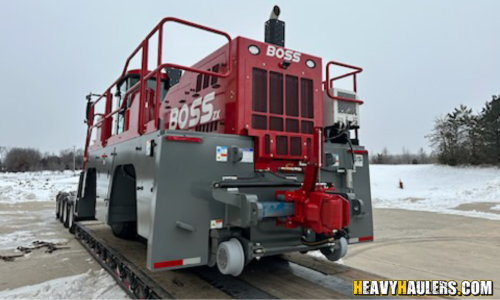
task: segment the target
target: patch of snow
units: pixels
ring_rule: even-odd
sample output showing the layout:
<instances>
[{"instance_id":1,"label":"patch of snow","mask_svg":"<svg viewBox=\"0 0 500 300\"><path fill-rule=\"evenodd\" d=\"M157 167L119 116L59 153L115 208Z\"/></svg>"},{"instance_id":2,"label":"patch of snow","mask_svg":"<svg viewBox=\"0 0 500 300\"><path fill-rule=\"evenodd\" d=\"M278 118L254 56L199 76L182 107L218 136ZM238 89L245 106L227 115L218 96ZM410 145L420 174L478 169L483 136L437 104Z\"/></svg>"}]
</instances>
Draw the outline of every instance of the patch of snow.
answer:
<instances>
[{"instance_id":1,"label":"patch of snow","mask_svg":"<svg viewBox=\"0 0 500 300\"><path fill-rule=\"evenodd\" d=\"M37 239L32 231L23 230L10 233L0 235L0 250L4 250L8 249L10 250L15 249L19 246L31 246L33 241L37 240Z\"/></svg>"},{"instance_id":2,"label":"patch of snow","mask_svg":"<svg viewBox=\"0 0 500 300\"><path fill-rule=\"evenodd\" d=\"M500 209L500 168L492 167L455 167L436 165L370 165L371 188L373 205L378 208L394 208L410 210L425 211L459 215L496 220L500 220L500 214L483 212L472 210L459 210L455 209L461 204L487 202L499 203L494 209ZM404 183L404 189L399 189L399 179Z\"/></svg>"},{"instance_id":3,"label":"patch of snow","mask_svg":"<svg viewBox=\"0 0 500 300\"><path fill-rule=\"evenodd\" d=\"M14 203L32 201L53 201L59 191L67 191L76 190L79 178L79 173L70 171L59 172L53 171L42 171L40 172L8 173L0 173L0 203Z\"/></svg>"},{"instance_id":4,"label":"patch of snow","mask_svg":"<svg viewBox=\"0 0 500 300\"><path fill-rule=\"evenodd\" d=\"M89 299L130 299L126 293L119 287L111 276L102 269L99 271L89 271L83 274L55 279L35 285L21 287L16 289L0 291L0 299Z\"/></svg>"},{"instance_id":5,"label":"patch of snow","mask_svg":"<svg viewBox=\"0 0 500 300\"><path fill-rule=\"evenodd\" d=\"M313 256L313 257L327 261L329 260L319 251L321 250L313 250L315 251L311 251L307 252L307 255ZM342 259L337 260L335 263L344 265L344 263Z\"/></svg>"},{"instance_id":6,"label":"patch of snow","mask_svg":"<svg viewBox=\"0 0 500 300\"><path fill-rule=\"evenodd\" d=\"M493 210L500 210L500 204L498 204L494 206L490 209Z\"/></svg>"},{"instance_id":7,"label":"patch of snow","mask_svg":"<svg viewBox=\"0 0 500 300\"><path fill-rule=\"evenodd\" d=\"M94 263L94 259L92 258L86 258L88 259L84 260L90 264L93 264Z\"/></svg>"}]
</instances>

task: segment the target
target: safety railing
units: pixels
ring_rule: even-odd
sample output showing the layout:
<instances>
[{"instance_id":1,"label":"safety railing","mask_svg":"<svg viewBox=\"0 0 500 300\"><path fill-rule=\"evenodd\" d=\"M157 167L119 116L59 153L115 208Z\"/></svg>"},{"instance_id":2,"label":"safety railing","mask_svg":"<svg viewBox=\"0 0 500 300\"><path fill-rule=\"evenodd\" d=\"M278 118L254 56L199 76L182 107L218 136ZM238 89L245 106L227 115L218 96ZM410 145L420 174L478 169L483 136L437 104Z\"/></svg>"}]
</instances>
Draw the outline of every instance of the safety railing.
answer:
<instances>
[{"instance_id":1,"label":"safety railing","mask_svg":"<svg viewBox=\"0 0 500 300\"><path fill-rule=\"evenodd\" d=\"M334 81L352 76L353 78L353 90L356 94L357 90L357 79L356 75L362 72L363 70L362 68L346 64L333 61L329 61L326 66L326 80L323 82L324 88L329 98L336 100L341 100L345 101L358 103L362 104L364 102L360 100L351 99L343 97L335 96L332 94L333 86ZM330 78L330 66L332 65L353 69L354 71L332 78Z\"/></svg>"},{"instance_id":2,"label":"safety railing","mask_svg":"<svg viewBox=\"0 0 500 300\"><path fill-rule=\"evenodd\" d=\"M111 122L114 115L126 109L126 101L122 101L121 107L111 112L112 98L111 90L115 87L122 81L127 74L128 67L132 59L142 50L142 57L140 73L140 80L133 86L128 89L123 99L139 90L140 95L139 100L138 135L142 135L145 130L146 124L144 124L144 113L146 97L147 80L155 76L156 78L156 85L154 117L154 126L157 130L159 126L159 118L161 79L161 70L167 68L171 68L222 78L226 78L230 76L232 72L232 62L231 58L232 48L230 35L222 31L173 17L168 17L161 20L127 59L121 75L108 89L91 104L87 118L88 127L87 138L85 148L85 162L87 159L88 149L93 129L100 126L105 127L107 132L101 132L101 142L104 147L111 134ZM225 37L228 41L227 60L227 67L225 73L218 73L171 63L163 63L162 60L164 24L168 22L177 23L209 32ZM149 40L158 32L158 42L157 65L156 69L152 71L148 71L148 60ZM94 108L102 99L106 99L105 111L100 120L94 123Z\"/></svg>"}]
</instances>

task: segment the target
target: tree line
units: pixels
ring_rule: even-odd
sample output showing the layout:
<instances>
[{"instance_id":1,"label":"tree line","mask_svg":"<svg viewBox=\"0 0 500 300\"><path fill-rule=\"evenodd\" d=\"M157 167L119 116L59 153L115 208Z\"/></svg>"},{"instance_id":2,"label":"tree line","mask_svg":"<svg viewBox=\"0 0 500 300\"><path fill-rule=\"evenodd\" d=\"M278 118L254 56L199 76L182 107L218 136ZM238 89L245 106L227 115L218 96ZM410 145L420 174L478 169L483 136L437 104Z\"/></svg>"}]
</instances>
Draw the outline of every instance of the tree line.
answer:
<instances>
[{"instance_id":1,"label":"tree line","mask_svg":"<svg viewBox=\"0 0 500 300\"><path fill-rule=\"evenodd\" d=\"M486 102L483 108L478 113L474 113L473 110L464 105L460 105L451 112L435 120L434 127L431 133L428 137L430 141L439 163L455 166L456 165L500 165L500 96L493 95L490 101Z\"/></svg>"},{"instance_id":2,"label":"tree line","mask_svg":"<svg viewBox=\"0 0 500 300\"><path fill-rule=\"evenodd\" d=\"M0 146L0 171L5 172L20 172L33 171L50 170L54 171L73 170L73 168L82 169L83 165L83 149L63 149L57 154L47 152L42 154L38 149L30 148L21 148L17 147L9 148Z\"/></svg>"},{"instance_id":3,"label":"tree line","mask_svg":"<svg viewBox=\"0 0 500 300\"><path fill-rule=\"evenodd\" d=\"M430 164L436 162L436 156L427 154L422 147L417 153L412 153L407 149L403 147L401 154L393 154L389 153L388 148L383 148L382 152L371 155L370 160L370 164Z\"/></svg>"}]
</instances>

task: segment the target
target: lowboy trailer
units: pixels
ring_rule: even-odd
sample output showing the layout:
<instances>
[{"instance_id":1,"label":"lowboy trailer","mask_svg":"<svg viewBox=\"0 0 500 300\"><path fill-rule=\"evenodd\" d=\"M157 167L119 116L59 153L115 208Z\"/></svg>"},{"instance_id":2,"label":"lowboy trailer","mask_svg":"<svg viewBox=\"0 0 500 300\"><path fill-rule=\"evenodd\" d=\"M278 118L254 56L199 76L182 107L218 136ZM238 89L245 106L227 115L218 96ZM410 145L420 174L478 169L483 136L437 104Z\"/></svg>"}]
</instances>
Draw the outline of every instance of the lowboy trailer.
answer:
<instances>
[{"instance_id":1,"label":"lowboy trailer","mask_svg":"<svg viewBox=\"0 0 500 300\"><path fill-rule=\"evenodd\" d=\"M326 63L325 80L322 71L322 58L285 48L285 23L279 19L280 10L276 5L265 27L265 42L239 37L233 39L225 32L175 18L165 18L154 28L128 58L121 76L101 95L87 95L86 123L88 127L84 156L84 169L81 174L78 189L75 193L60 193L57 198L56 213L72 233L77 229L76 223L96 219L108 224L116 237L141 241L146 245L144 264L149 271L161 271L207 265L216 266L222 274L239 276L247 264L254 259L286 253L319 250L332 262L346 256L348 244L373 241L373 232L368 157L368 151L358 143L359 108L362 103L357 94L357 75L362 72L361 68L332 61ZM162 62L164 27L165 23L176 23L209 32L227 39L227 43L191 67ZM156 70L148 70L151 38L158 38ZM353 90L344 90L332 87L335 80L353 78ZM129 64L136 55L141 55L141 69L129 70ZM334 66L350 69L348 73L334 77L329 74Z\"/></svg>"}]
</instances>

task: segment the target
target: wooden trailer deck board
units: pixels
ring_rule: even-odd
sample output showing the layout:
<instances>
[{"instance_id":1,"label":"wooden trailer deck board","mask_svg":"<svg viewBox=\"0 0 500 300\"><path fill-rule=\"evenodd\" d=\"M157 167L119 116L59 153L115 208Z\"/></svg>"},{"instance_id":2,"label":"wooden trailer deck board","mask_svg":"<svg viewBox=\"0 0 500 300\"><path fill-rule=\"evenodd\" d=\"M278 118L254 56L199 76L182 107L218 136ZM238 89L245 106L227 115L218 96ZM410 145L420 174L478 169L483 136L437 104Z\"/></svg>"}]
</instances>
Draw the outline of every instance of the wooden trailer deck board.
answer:
<instances>
[{"instance_id":1,"label":"wooden trailer deck board","mask_svg":"<svg viewBox=\"0 0 500 300\"><path fill-rule=\"evenodd\" d=\"M141 273L159 296L184 299L189 298L208 298L212 299L249 298L315 299L352 298L352 279L382 279L381 277L339 264L301 254L288 254L281 256L263 258L259 261L253 261L246 267L244 272L237 278L219 274L217 268L201 267L171 271L151 272L146 267L146 245L138 241L123 240L114 236L109 226L101 222L93 221L78 222L78 225L109 249L130 263L133 270Z\"/></svg>"},{"instance_id":2,"label":"wooden trailer deck board","mask_svg":"<svg viewBox=\"0 0 500 300\"><path fill-rule=\"evenodd\" d=\"M108 245L112 247L114 251L120 253L132 263L136 266L146 275L171 294L175 298L206 298L229 299L232 298L225 293L209 284L204 280L192 274L186 270L180 270L156 272L152 272L146 268L146 245L138 241L131 241L118 238L113 235L110 227L100 222L82 222L86 229L90 231L97 237L104 241Z\"/></svg>"}]
</instances>

